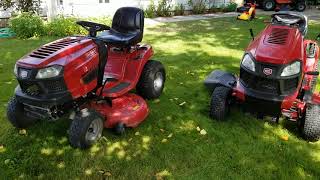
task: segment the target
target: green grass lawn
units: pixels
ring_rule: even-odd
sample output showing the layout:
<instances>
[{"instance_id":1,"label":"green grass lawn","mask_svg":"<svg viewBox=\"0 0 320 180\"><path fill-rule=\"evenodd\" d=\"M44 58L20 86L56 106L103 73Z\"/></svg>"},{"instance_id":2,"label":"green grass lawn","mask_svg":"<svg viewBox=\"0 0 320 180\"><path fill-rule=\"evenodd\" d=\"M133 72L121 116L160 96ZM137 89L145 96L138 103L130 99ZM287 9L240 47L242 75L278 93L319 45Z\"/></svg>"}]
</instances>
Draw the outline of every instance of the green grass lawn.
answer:
<instances>
[{"instance_id":1,"label":"green grass lawn","mask_svg":"<svg viewBox=\"0 0 320 180\"><path fill-rule=\"evenodd\" d=\"M167 79L164 92L159 100L148 101L151 112L148 118L138 128L129 130L121 137L115 135L109 130L104 130L104 137L94 146L88 150L72 149L68 143L67 132L70 122L63 119L53 123L44 121L39 123L27 130L27 135L22 135L8 123L6 116L6 105L17 83L13 74L14 62L25 54L41 45L54 39L50 38L23 40L0 40L0 142L3 146L0 150L0 179L22 178L29 179L101 179L105 178L116 179L159 179L163 178L174 179L318 179L320 175L320 143L309 143L300 138L294 123L281 121L279 125L256 119L235 109L226 122L219 122L212 120L208 117L209 95L202 82L213 69L221 69L238 74L240 60L246 47L250 41L248 28L253 27L256 34L264 28L263 19L259 19L252 23L240 22L230 18L218 19L171 23L146 29L144 41L153 45L155 52L154 59L160 60L165 66L167 71ZM311 24L309 31L309 37L315 37L320 28L320 24ZM197 131L197 127L206 131L207 135L202 135ZM288 136L288 141L283 140L283 136Z\"/></svg>"}]
</instances>

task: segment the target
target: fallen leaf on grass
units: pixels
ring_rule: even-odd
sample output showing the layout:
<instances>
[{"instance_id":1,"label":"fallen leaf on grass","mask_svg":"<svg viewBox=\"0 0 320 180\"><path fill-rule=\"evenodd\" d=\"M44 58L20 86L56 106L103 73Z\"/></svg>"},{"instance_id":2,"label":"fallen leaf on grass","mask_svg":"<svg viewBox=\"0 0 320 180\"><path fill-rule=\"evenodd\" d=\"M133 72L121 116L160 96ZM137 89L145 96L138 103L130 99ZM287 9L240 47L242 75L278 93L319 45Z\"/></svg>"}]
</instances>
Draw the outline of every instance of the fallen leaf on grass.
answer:
<instances>
[{"instance_id":1,"label":"fallen leaf on grass","mask_svg":"<svg viewBox=\"0 0 320 180\"><path fill-rule=\"evenodd\" d=\"M173 98L174 100L178 100L180 98Z\"/></svg>"},{"instance_id":2,"label":"fallen leaf on grass","mask_svg":"<svg viewBox=\"0 0 320 180\"><path fill-rule=\"evenodd\" d=\"M207 134L206 130L202 129L200 132L201 135L206 135Z\"/></svg>"},{"instance_id":3,"label":"fallen leaf on grass","mask_svg":"<svg viewBox=\"0 0 320 180\"><path fill-rule=\"evenodd\" d=\"M8 84L12 84L12 82L10 81L4 83Z\"/></svg>"},{"instance_id":4,"label":"fallen leaf on grass","mask_svg":"<svg viewBox=\"0 0 320 180\"><path fill-rule=\"evenodd\" d=\"M86 169L85 171L85 175L89 175L87 176L92 175L92 170L90 169Z\"/></svg>"},{"instance_id":5,"label":"fallen leaf on grass","mask_svg":"<svg viewBox=\"0 0 320 180\"><path fill-rule=\"evenodd\" d=\"M195 129L198 129L196 130L200 132L201 130L199 126Z\"/></svg>"},{"instance_id":6,"label":"fallen leaf on grass","mask_svg":"<svg viewBox=\"0 0 320 180\"><path fill-rule=\"evenodd\" d=\"M183 102L178 105L181 106L182 106L186 104L186 102Z\"/></svg>"},{"instance_id":7,"label":"fallen leaf on grass","mask_svg":"<svg viewBox=\"0 0 320 180\"><path fill-rule=\"evenodd\" d=\"M157 99L152 102L156 103L159 103L160 101L160 99Z\"/></svg>"},{"instance_id":8,"label":"fallen leaf on grass","mask_svg":"<svg viewBox=\"0 0 320 180\"><path fill-rule=\"evenodd\" d=\"M168 136L168 138L171 138L173 135L173 133L170 133Z\"/></svg>"},{"instance_id":9,"label":"fallen leaf on grass","mask_svg":"<svg viewBox=\"0 0 320 180\"><path fill-rule=\"evenodd\" d=\"M140 132L136 132L135 135L138 136L140 135Z\"/></svg>"},{"instance_id":10,"label":"fallen leaf on grass","mask_svg":"<svg viewBox=\"0 0 320 180\"><path fill-rule=\"evenodd\" d=\"M6 150L4 146L5 145L0 145L0 153L4 152Z\"/></svg>"},{"instance_id":11,"label":"fallen leaf on grass","mask_svg":"<svg viewBox=\"0 0 320 180\"><path fill-rule=\"evenodd\" d=\"M165 178L164 177L172 176L171 175L171 174L168 170L164 170L155 174L157 180L161 180Z\"/></svg>"},{"instance_id":12,"label":"fallen leaf on grass","mask_svg":"<svg viewBox=\"0 0 320 180\"><path fill-rule=\"evenodd\" d=\"M281 139L285 141L288 141L288 136L282 136Z\"/></svg>"},{"instance_id":13,"label":"fallen leaf on grass","mask_svg":"<svg viewBox=\"0 0 320 180\"><path fill-rule=\"evenodd\" d=\"M106 172L102 175L106 176L110 176L109 177L113 175L109 172Z\"/></svg>"},{"instance_id":14,"label":"fallen leaf on grass","mask_svg":"<svg viewBox=\"0 0 320 180\"><path fill-rule=\"evenodd\" d=\"M20 135L26 135L27 133L26 129L20 129L19 132Z\"/></svg>"},{"instance_id":15,"label":"fallen leaf on grass","mask_svg":"<svg viewBox=\"0 0 320 180\"><path fill-rule=\"evenodd\" d=\"M165 143L168 141L165 137L163 140L162 138L162 141L160 142Z\"/></svg>"}]
</instances>

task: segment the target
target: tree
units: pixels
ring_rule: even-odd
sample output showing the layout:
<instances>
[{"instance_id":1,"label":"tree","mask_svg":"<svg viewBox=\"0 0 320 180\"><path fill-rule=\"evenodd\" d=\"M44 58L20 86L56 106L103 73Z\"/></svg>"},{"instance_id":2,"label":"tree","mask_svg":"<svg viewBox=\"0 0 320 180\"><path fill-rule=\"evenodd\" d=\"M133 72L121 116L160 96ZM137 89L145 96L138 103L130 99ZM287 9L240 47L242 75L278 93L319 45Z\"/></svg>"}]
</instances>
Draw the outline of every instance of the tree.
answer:
<instances>
[{"instance_id":1,"label":"tree","mask_svg":"<svg viewBox=\"0 0 320 180\"><path fill-rule=\"evenodd\" d=\"M0 0L0 8L6 9L11 8L13 8L17 10L17 11L26 12L38 12L40 5L40 0Z\"/></svg>"}]
</instances>

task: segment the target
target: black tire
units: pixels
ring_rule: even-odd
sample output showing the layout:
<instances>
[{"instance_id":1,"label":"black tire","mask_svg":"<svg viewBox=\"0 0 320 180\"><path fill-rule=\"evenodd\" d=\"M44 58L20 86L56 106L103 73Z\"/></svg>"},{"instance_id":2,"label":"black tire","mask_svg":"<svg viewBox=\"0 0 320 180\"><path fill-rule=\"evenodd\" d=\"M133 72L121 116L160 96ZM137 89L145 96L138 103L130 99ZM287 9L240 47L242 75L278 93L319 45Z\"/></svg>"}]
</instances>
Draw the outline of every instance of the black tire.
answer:
<instances>
[{"instance_id":1,"label":"black tire","mask_svg":"<svg viewBox=\"0 0 320 180\"><path fill-rule=\"evenodd\" d=\"M307 5L306 2L297 2L295 6L295 9L299 12L303 12L306 8Z\"/></svg>"},{"instance_id":2,"label":"black tire","mask_svg":"<svg viewBox=\"0 0 320 180\"><path fill-rule=\"evenodd\" d=\"M138 94L143 97L147 99L154 99L158 98L161 94L163 90L166 77L165 69L164 67L159 61L149 60L145 65L142 72L138 83L137 84L136 89Z\"/></svg>"},{"instance_id":3,"label":"black tire","mask_svg":"<svg viewBox=\"0 0 320 180\"><path fill-rule=\"evenodd\" d=\"M84 149L88 148L98 141L100 138L102 134L104 122L103 118L99 113L94 110L90 109L84 109L75 115L75 116L70 126L69 133L69 141L71 145L75 148L79 148Z\"/></svg>"},{"instance_id":4,"label":"black tire","mask_svg":"<svg viewBox=\"0 0 320 180\"><path fill-rule=\"evenodd\" d=\"M115 130L114 128L116 134L119 135L123 135L125 133L125 129L126 127L124 123L119 123L115 126Z\"/></svg>"},{"instance_id":5,"label":"black tire","mask_svg":"<svg viewBox=\"0 0 320 180\"><path fill-rule=\"evenodd\" d=\"M274 10L276 6L276 2L273 0L264 0L262 4L263 9L266 11L273 11Z\"/></svg>"},{"instance_id":6,"label":"black tire","mask_svg":"<svg viewBox=\"0 0 320 180\"><path fill-rule=\"evenodd\" d=\"M229 113L230 112L231 98L231 89L223 86L218 86L220 87L216 87L213 92L211 97L210 112L210 117L219 121L223 121Z\"/></svg>"},{"instance_id":7,"label":"black tire","mask_svg":"<svg viewBox=\"0 0 320 180\"><path fill-rule=\"evenodd\" d=\"M32 117L27 116L24 110L24 105L17 100L16 97L13 97L9 100L7 110L7 117L10 122L14 127L19 128L26 128L36 123L38 120Z\"/></svg>"},{"instance_id":8,"label":"black tire","mask_svg":"<svg viewBox=\"0 0 320 180\"><path fill-rule=\"evenodd\" d=\"M307 104L306 114L305 117L303 125L304 126L300 126L304 129L302 131L304 138L310 141L315 141L319 140L320 136L320 115L319 117L320 111L320 107L319 105L311 104Z\"/></svg>"}]
</instances>

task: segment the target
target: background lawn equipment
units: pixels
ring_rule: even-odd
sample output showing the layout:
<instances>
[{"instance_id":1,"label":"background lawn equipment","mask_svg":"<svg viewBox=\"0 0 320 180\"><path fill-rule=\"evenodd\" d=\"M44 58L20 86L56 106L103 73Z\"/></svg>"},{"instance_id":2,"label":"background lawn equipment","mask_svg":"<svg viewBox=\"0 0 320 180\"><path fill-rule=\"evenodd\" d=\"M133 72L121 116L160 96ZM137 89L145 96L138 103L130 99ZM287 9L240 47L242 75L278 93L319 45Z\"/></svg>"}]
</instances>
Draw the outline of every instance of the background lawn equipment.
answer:
<instances>
[{"instance_id":1,"label":"background lawn equipment","mask_svg":"<svg viewBox=\"0 0 320 180\"><path fill-rule=\"evenodd\" d=\"M229 112L230 105L235 102L241 104L243 108L262 117L265 115L271 116L278 120L281 115L288 120L295 121L306 139L311 140L318 140L320 137L320 98L319 94L314 92L317 78L319 74L318 69L319 47L315 41L304 39L307 32L307 17L298 13L288 12L286 13L276 13L272 15L272 19L269 25L250 43L243 56L240 67L240 76L237 77L232 74L218 70L213 71L205 80L205 84L212 92L210 112L211 117L218 120L224 120Z\"/></svg>"},{"instance_id":2,"label":"background lawn equipment","mask_svg":"<svg viewBox=\"0 0 320 180\"><path fill-rule=\"evenodd\" d=\"M243 6L239 8L238 7L238 12L242 13L238 15L237 18L239 20L245 20L245 21L249 20L253 20L255 18L256 10L256 4L248 3Z\"/></svg>"},{"instance_id":3,"label":"background lawn equipment","mask_svg":"<svg viewBox=\"0 0 320 180\"><path fill-rule=\"evenodd\" d=\"M304 11L306 8L307 4L305 0L260 0L256 3L266 11L272 11L276 9L278 7L280 8L281 6L290 5L290 7L294 10L296 10L300 12Z\"/></svg>"},{"instance_id":4,"label":"background lawn equipment","mask_svg":"<svg viewBox=\"0 0 320 180\"><path fill-rule=\"evenodd\" d=\"M111 28L105 25L84 21L76 22L89 31L89 36L76 36L64 38L45 45L35 50L17 61L14 72L19 83L15 90L15 94L8 104L7 117L14 126L20 128L26 128L40 119L56 120L65 115L69 115L72 122L69 131L69 141L73 147L84 148L89 147L101 137L103 128L115 128L116 132L120 134L124 132L125 127L136 127L147 117L149 110L144 98L149 99L157 98L161 95L164 85L166 76L164 67L160 62L152 60L153 51L151 46L138 44L143 39L144 19L144 12L137 8L125 7L117 10L114 16ZM134 88L139 95L129 93ZM101 31L100 35L96 34Z\"/></svg>"}]
</instances>

